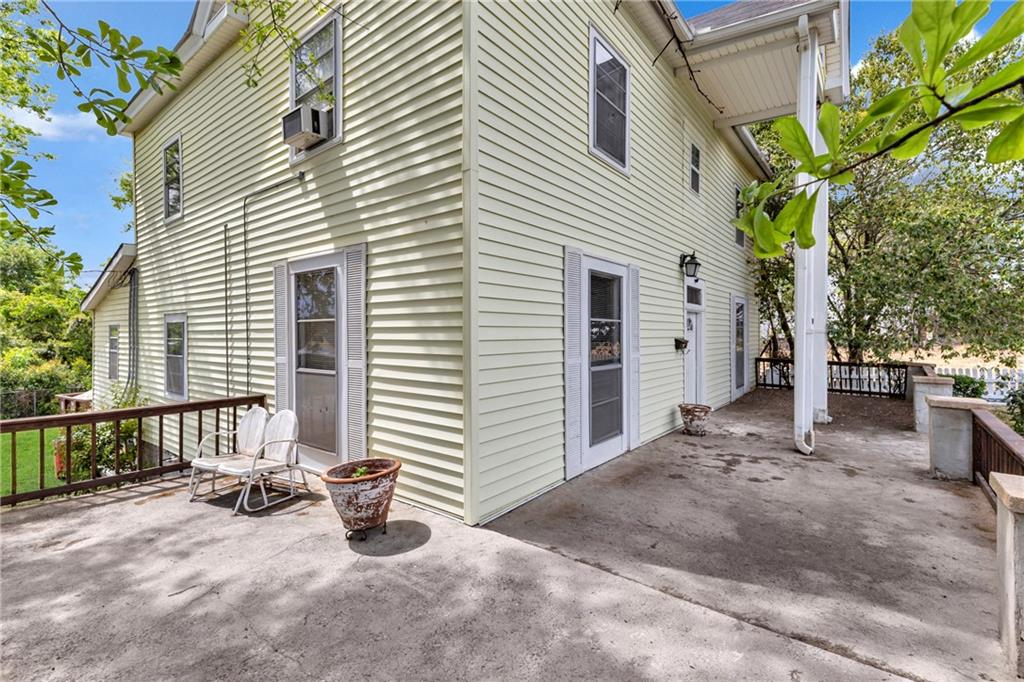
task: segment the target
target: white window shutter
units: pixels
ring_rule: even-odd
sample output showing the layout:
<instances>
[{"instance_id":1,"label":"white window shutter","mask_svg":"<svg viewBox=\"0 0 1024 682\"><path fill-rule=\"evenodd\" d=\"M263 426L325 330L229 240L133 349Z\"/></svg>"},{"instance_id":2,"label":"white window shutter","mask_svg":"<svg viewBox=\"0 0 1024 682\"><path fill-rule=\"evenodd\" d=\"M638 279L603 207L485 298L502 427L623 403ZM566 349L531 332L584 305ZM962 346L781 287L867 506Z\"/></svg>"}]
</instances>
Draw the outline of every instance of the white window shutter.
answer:
<instances>
[{"instance_id":1,"label":"white window shutter","mask_svg":"<svg viewBox=\"0 0 1024 682\"><path fill-rule=\"evenodd\" d=\"M581 342L583 331L582 308L582 252L566 246L564 264L564 338L565 430L566 478L572 478L583 472L582 429L582 357Z\"/></svg>"},{"instance_id":2,"label":"white window shutter","mask_svg":"<svg viewBox=\"0 0 1024 682\"><path fill-rule=\"evenodd\" d=\"M360 244L346 249L345 256L345 368L344 382L345 438L345 457L349 460L367 457L366 336L365 306L366 290L366 244Z\"/></svg>"},{"instance_id":3,"label":"white window shutter","mask_svg":"<svg viewBox=\"0 0 1024 682\"><path fill-rule=\"evenodd\" d=\"M288 293L288 269L286 263L278 263L273 266L274 298L274 345L275 367L275 411L286 409L291 409L288 375L289 358Z\"/></svg>"},{"instance_id":4,"label":"white window shutter","mask_svg":"<svg viewBox=\"0 0 1024 682\"><path fill-rule=\"evenodd\" d=\"M640 274L637 266L629 265L629 324L630 328L629 349L629 365L628 374L629 392L628 437L630 450L640 445L640 427L639 423L640 405L640 313Z\"/></svg>"}]
</instances>

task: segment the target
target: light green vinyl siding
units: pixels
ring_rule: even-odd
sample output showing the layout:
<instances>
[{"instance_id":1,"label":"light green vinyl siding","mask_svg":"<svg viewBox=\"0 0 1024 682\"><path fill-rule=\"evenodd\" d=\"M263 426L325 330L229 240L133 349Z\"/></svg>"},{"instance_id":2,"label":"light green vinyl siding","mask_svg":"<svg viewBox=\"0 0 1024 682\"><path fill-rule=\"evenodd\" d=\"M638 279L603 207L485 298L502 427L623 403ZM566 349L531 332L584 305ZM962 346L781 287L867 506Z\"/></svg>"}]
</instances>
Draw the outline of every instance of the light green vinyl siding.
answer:
<instances>
[{"instance_id":1,"label":"light green vinyl siding","mask_svg":"<svg viewBox=\"0 0 1024 682\"><path fill-rule=\"evenodd\" d=\"M733 243L734 184L750 180L683 78L676 79L665 62L650 66L660 47L643 37L628 11L613 12L615 2L501 2L483 2L478 6L479 246L479 448L474 465L478 517L486 519L558 483L564 477L563 294L563 247L569 243L592 255L640 267L641 380L639 429L645 442L680 425L677 405L683 398L683 356L674 350L672 338L683 335L684 311L679 255L694 249L703 265L700 275L706 282L706 399L715 407L730 401L730 294L747 294L751 312L756 311L747 261L750 254ZM631 165L629 178L588 152L588 40L591 21L631 65ZM701 194L689 190L690 142L701 147ZM757 337L756 313L748 325L752 373Z\"/></svg>"},{"instance_id":2,"label":"light green vinyl siding","mask_svg":"<svg viewBox=\"0 0 1024 682\"><path fill-rule=\"evenodd\" d=\"M114 397L114 389L122 386L127 378L129 363L129 336L128 315L130 288L126 285L109 290L94 311L93 320L93 390L94 402L97 407L109 406ZM119 325L118 381L109 379L108 335L110 325Z\"/></svg>"},{"instance_id":3,"label":"light green vinyl siding","mask_svg":"<svg viewBox=\"0 0 1024 682\"><path fill-rule=\"evenodd\" d=\"M352 244L367 242L367 311L368 445L370 455L399 457L404 463L398 493L404 500L463 517L462 314L463 305L461 156L462 86L461 4L457 3L379 3L354 0L344 4L343 39L343 143L292 167L281 137L280 118L288 109L288 64L278 44L265 52L263 76L257 88L246 88L241 67L247 55L231 46L173 99L135 139L142 390L151 402L163 402L163 318L167 313L188 313L188 384L190 400L246 393L246 367L251 369L251 392L274 396L272 265L276 262L335 251ZM160 152L165 142L181 134L184 218L165 225L163 218ZM249 201L248 266L251 343L245 346L245 262L242 231L242 199L246 193L284 179L298 170L307 171L303 184L292 183ZM296 3L291 20L301 34L321 20L308 3ZM228 225L227 314L231 379L226 384L224 225Z\"/></svg>"}]
</instances>

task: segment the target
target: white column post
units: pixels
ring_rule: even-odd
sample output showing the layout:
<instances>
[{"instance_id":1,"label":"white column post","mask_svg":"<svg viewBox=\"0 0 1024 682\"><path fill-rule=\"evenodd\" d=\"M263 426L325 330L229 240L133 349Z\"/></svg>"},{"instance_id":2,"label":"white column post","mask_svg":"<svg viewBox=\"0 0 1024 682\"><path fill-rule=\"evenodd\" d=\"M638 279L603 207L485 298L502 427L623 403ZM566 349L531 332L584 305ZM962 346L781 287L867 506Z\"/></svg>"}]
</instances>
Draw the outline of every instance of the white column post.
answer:
<instances>
[{"instance_id":1,"label":"white column post","mask_svg":"<svg viewBox=\"0 0 1024 682\"><path fill-rule=\"evenodd\" d=\"M812 268L812 255L810 250L794 247L794 295L795 346L793 350L794 370L794 439L797 450L808 454L814 450L813 405L813 332L811 325L813 314L815 293ZM800 37L800 60L797 99L797 118L807 133L810 140L816 140L817 96L817 31L809 27L808 19L805 15L800 18L798 26ZM810 175L803 173L797 176L797 183L804 183L812 180Z\"/></svg>"}]
</instances>

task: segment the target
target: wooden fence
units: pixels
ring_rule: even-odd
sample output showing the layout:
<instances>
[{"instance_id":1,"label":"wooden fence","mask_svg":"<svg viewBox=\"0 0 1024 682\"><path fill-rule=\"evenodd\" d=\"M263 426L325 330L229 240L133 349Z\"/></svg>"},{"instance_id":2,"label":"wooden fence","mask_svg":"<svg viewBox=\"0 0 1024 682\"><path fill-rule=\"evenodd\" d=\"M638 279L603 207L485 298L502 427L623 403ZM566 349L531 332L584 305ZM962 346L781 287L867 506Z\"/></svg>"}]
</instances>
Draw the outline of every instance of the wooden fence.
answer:
<instances>
[{"instance_id":1,"label":"wooden fence","mask_svg":"<svg viewBox=\"0 0 1024 682\"><path fill-rule=\"evenodd\" d=\"M1009 393L1024 386L1024 369L1004 367L936 367L936 374L950 376L962 375L984 380L986 385L984 399L994 402L1000 402L1005 401Z\"/></svg>"},{"instance_id":2,"label":"wooden fence","mask_svg":"<svg viewBox=\"0 0 1024 682\"><path fill-rule=\"evenodd\" d=\"M250 395L172 404L0 420L0 438L10 438L9 461L10 481L3 481L10 493L0 496L0 505L12 505L19 502L103 487L186 470L191 466L185 457L186 439L192 447L191 435L197 436L195 443L203 438L204 421L212 421L213 431L234 430L239 420L238 408L265 405L265 395ZM38 467L38 484L19 492L19 466ZM232 445L217 436L214 446L216 453ZM19 450L19 439L23 444L31 443L33 452ZM38 432L38 439L17 437L27 432ZM143 433L145 419L150 419L150 429ZM53 474L49 475L49 457L53 458ZM204 420L211 412L214 418Z\"/></svg>"}]
</instances>

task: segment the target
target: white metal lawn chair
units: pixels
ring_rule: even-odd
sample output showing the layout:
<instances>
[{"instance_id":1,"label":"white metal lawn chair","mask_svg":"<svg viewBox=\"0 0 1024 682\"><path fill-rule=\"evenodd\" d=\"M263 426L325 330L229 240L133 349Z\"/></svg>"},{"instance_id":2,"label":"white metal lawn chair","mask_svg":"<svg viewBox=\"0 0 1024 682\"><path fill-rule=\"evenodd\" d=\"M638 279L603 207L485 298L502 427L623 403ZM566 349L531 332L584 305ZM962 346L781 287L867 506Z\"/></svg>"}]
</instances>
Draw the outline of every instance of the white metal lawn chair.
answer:
<instances>
[{"instance_id":1,"label":"white metal lawn chair","mask_svg":"<svg viewBox=\"0 0 1024 682\"><path fill-rule=\"evenodd\" d=\"M298 422L295 413L289 410L282 410L274 415L267 424L264 434L265 441L245 463L234 460L221 464L218 468L219 473L245 479L245 485L240 493L233 512L237 514L241 508L248 512L257 512L297 496L295 474L297 470L302 478L302 485L309 490L304 471L297 467L298 439ZM288 481L288 495L272 501L268 499L265 484L275 478ZM254 508L249 506L249 494L254 483L259 485L263 501L262 505Z\"/></svg>"},{"instance_id":2,"label":"white metal lawn chair","mask_svg":"<svg viewBox=\"0 0 1024 682\"><path fill-rule=\"evenodd\" d=\"M191 461L192 472L189 482L189 501L194 501L205 474L211 475L211 494L216 492L215 486L219 466L228 462L248 463L264 441L264 433L269 415L263 407L253 406L243 416L236 431L221 431L209 434L201 440ZM229 444L228 451L222 455L213 454L205 455L204 448L210 439L219 436L229 436L235 436L236 449L232 451Z\"/></svg>"}]
</instances>

